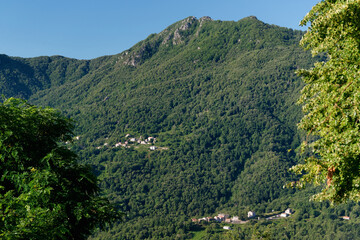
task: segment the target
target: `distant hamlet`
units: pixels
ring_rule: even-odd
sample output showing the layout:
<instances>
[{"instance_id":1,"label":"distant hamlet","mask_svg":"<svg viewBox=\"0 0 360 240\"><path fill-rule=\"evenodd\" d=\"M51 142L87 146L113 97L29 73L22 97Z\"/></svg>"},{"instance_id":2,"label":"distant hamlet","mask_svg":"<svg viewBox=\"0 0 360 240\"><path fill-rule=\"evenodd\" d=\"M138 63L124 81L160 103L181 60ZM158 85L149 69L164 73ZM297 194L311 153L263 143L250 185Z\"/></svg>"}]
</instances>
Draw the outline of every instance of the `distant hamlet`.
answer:
<instances>
[{"instance_id":1,"label":"distant hamlet","mask_svg":"<svg viewBox=\"0 0 360 240\"><path fill-rule=\"evenodd\" d=\"M156 141L156 138L151 136L146 138L144 138L141 136L137 138L130 135L131 134L126 134L125 136L126 140L123 142L118 142L114 144L116 145L111 146L106 142L102 145L104 146L98 146L97 149L100 149L104 147L112 147L116 148L118 147L122 147L126 148L135 147L139 145L152 145L148 147L150 148L149 149L154 151L155 150L159 149L163 150L167 150L168 148L163 147L159 147L155 145Z\"/></svg>"}]
</instances>

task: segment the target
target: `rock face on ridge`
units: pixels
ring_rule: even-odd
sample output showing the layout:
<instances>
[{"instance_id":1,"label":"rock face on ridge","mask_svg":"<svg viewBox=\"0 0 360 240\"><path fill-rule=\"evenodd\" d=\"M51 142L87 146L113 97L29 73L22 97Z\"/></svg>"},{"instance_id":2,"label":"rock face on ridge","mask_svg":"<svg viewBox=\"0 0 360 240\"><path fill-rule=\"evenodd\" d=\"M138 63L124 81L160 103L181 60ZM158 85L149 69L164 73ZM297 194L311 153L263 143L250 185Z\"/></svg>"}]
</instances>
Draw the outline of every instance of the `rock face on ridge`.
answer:
<instances>
[{"instance_id":1,"label":"rock face on ridge","mask_svg":"<svg viewBox=\"0 0 360 240\"><path fill-rule=\"evenodd\" d=\"M194 32L196 32L196 36L198 36L199 32L203 25L207 21L213 21L210 17L205 16L198 19L195 17L191 16L174 24L158 34L150 35L155 37L151 43L147 42L143 43L140 49L136 52L132 52L126 59L123 63L135 67L143 63L143 61L151 56L155 52L156 52L161 45L167 46L171 45L172 46L182 44L189 40L189 39Z\"/></svg>"},{"instance_id":2,"label":"rock face on ridge","mask_svg":"<svg viewBox=\"0 0 360 240\"><path fill-rule=\"evenodd\" d=\"M140 42L130 49L122 54L118 62L120 62L128 66L137 67L149 59L160 50L169 51L174 48L186 45L196 41L204 41L200 39L213 38L221 39L221 35L228 36L232 35L237 38L230 40L236 42L242 47L246 46L248 48L262 48L268 45L268 40L264 38L271 33L267 31L271 29L270 25L262 22L254 16L250 16L240 20L238 22L216 21L207 16L202 17L198 19L195 17L191 16L173 24L158 34L151 34L147 39ZM220 46L230 43L217 42L216 45ZM218 33L208 31L214 26L217 32ZM234 26L229 30L226 26L230 24ZM208 42L209 46L215 44ZM274 34L273 38L278 39ZM289 40L293 41L290 36Z\"/></svg>"}]
</instances>

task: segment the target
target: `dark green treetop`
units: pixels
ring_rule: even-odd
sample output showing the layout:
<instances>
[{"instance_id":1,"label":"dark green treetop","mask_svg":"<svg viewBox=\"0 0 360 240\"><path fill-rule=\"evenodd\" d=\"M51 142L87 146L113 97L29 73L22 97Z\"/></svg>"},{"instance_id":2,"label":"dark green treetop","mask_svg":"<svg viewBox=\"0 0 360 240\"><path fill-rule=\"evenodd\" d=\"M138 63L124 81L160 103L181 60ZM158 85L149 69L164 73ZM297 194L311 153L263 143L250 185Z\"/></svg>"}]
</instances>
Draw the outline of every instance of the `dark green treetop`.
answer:
<instances>
[{"instance_id":1,"label":"dark green treetop","mask_svg":"<svg viewBox=\"0 0 360 240\"><path fill-rule=\"evenodd\" d=\"M78 164L76 155L66 147L65 142L71 141L73 125L72 121L63 116L57 111L51 108L40 108L29 104L22 100L11 98L0 104L0 231L0 239L86 239L96 227L103 227L119 219L121 215L108 200L99 196L98 182L96 177L88 166Z\"/></svg>"},{"instance_id":2,"label":"dark green treetop","mask_svg":"<svg viewBox=\"0 0 360 240\"><path fill-rule=\"evenodd\" d=\"M314 197L319 200L326 199L336 202L340 202L350 199L360 201L360 143L359 119L360 83L359 79L360 69L360 33L360 0L343 1L339 0L324 0L314 6L310 12L306 15L301 24L311 23L309 30L304 36L300 44L307 49L311 49L313 54L326 53L328 57L327 61L316 63L313 69L299 71L307 85L303 88L300 102L304 104L303 109L305 114L299 126L310 134L318 136L315 141L305 141L302 147L310 147L314 152L313 156L306 159L305 163L296 166L292 169L298 173L307 172L297 184L304 185L304 181L324 185L323 191Z\"/></svg>"}]
</instances>

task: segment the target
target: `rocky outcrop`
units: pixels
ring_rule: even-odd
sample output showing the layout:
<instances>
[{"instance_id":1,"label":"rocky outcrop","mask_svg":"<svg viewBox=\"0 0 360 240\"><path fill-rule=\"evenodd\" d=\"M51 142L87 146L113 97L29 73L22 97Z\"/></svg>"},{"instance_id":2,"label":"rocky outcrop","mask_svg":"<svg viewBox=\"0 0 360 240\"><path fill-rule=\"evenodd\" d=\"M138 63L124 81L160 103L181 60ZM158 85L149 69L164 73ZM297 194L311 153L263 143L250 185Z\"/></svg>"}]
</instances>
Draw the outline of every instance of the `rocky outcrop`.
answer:
<instances>
[{"instance_id":1,"label":"rocky outcrop","mask_svg":"<svg viewBox=\"0 0 360 240\"><path fill-rule=\"evenodd\" d=\"M153 39L149 40L146 40L147 42L142 43L138 49L133 52L131 50L124 52L120 58L123 64L136 67L141 64L147 59L151 57L158 49L159 45L177 45L185 43L188 39L189 36L198 36L200 30L204 22L208 21L212 21L211 17L205 16L198 19L192 16L181 21L166 29L159 34L154 35Z\"/></svg>"},{"instance_id":2,"label":"rocky outcrop","mask_svg":"<svg viewBox=\"0 0 360 240\"><path fill-rule=\"evenodd\" d=\"M181 22L181 27L180 25L179 30L184 30L182 31L188 30L193 23L197 21L196 17L189 17L185 19Z\"/></svg>"},{"instance_id":3,"label":"rocky outcrop","mask_svg":"<svg viewBox=\"0 0 360 240\"><path fill-rule=\"evenodd\" d=\"M200 29L204 21L212 21L212 19L211 18L206 16L199 19L195 17L191 16L181 21L173 31L169 31L169 29L166 30L168 31L163 31L163 34L166 34L162 42L163 45L167 44L171 41L172 44L175 45L181 44L185 42L185 38L184 36L186 32L190 30L193 25L198 25L199 23ZM197 29L196 34L197 35L198 35L199 29Z\"/></svg>"},{"instance_id":4,"label":"rocky outcrop","mask_svg":"<svg viewBox=\"0 0 360 240\"><path fill-rule=\"evenodd\" d=\"M153 54L157 52L158 48L158 45L156 40L152 42L146 42L142 43L140 47L137 51L131 52L125 52L125 60L122 62L126 65L134 66L135 67L143 63L146 59L150 58Z\"/></svg>"},{"instance_id":5,"label":"rocky outcrop","mask_svg":"<svg viewBox=\"0 0 360 240\"><path fill-rule=\"evenodd\" d=\"M203 16L205 17L201 17L199 20L200 24L199 27L196 32L196 36L198 36L200 31L202 27L204 22L209 21L214 21L210 18L212 17L207 16Z\"/></svg>"}]
</instances>

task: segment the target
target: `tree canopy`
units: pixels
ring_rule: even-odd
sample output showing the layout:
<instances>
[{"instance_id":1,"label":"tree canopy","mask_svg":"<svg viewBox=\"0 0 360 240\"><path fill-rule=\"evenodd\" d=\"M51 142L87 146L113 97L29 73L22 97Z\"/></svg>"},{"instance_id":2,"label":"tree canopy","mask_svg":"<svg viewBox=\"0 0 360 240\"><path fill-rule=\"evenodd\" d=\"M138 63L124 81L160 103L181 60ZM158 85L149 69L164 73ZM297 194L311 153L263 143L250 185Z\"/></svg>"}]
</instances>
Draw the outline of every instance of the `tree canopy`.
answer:
<instances>
[{"instance_id":1,"label":"tree canopy","mask_svg":"<svg viewBox=\"0 0 360 240\"><path fill-rule=\"evenodd\" d=\"M189 18L180 21L158 34L154 34L121 54L89 60L78 60L59 57L17 58L1 57L0 76L0 92L6 96L28 97L30 103L40 106L49 106L59 109L76 121L75 138L71 149L78 154L80 163L90 164L98 175L104 194L128 213L125 222L115 225L109 230L95 233L89 239L188 239L197 237L197 225L191 222L191 218L214 216L218 213L228 213L232 216L247 216L247 210L253 210L259 215L293 208L297 216L278 221L277 229L266 220L255 232L253 222L240 226L250 231L239 231L246 239L262 237L253 235L258 231L262 233L271 226L273 231L272 238L286 238L303 239L309 236L333 239L356 239L358 221L354 216L359 216L358 205L351 202L335 210L326 202L320 203L308 201L309 196L320 188L310 187L304 191L280 188L295 177L288 173L288 167L298 162L298 157L292 149L296 149L301 141L296 125L302 117L301 107L295 104L305 83L295 74L294 69L311 67L317 58L312 59L310 51L304 51L298 44L304 32L263 23L252 16L235 22L229 21L194 20L188 29ZM135 138L155 137L157 149L151 152L148 145L132 143L128 134ZM179 32L182 42L172 42ZM351 216L351 221L345 221L337 216ZM209 229L209 238L217 239L211 235L217 229ZM127 148L115 145L129 141Z\"/></svg>"},{"instance_id":2,"label":"tree canopy","mask_svg":"<svg viewBox=\"0 0 360 240\"><path fill-rule=\"evenodd\" d=\"M323 0L312 8L302 21L302 25L310 24L308 31L302 39L301 44L305 49L311 49L313 55L326 54L328 60L321 62L317 62L312 69L298 71L307 85L303 88L300 103L304 103L303 108L305 115L299 125L300 128L305 130L308 134L307 140L303 142L302 148L309 147L313 152L312 156L306 159L304 164L297 165L292 169L298 173L305 173L297 185L302 186L307 182L323 185L323 190L313 197L318 200L328 199L334 202L341 202L350 199L360 201L360 134L359 127L360 113L359 109L360 101L360 67L360 0Z\"/></svg>"},{"instance_id":3,"label":"tree canopy","mask_svg":"<svg viewBox=\"0 0 360 240\"><path fill-rule=\"evenodd\" d=\"M77 156L65 146L72 138L73 122L51 108L40 108L29 104L22 100L11 98L0 104L0 223L0 239L86 239L95 228L104 226L117 220L121 215L108 200L99 196L98 180L89 166L77 164Z\"/></svg>"}]
</instances>

